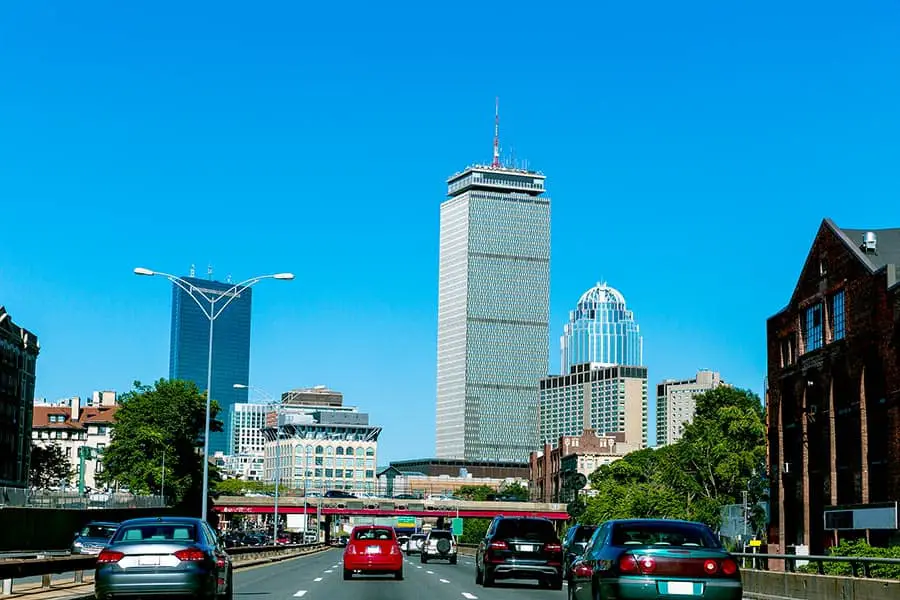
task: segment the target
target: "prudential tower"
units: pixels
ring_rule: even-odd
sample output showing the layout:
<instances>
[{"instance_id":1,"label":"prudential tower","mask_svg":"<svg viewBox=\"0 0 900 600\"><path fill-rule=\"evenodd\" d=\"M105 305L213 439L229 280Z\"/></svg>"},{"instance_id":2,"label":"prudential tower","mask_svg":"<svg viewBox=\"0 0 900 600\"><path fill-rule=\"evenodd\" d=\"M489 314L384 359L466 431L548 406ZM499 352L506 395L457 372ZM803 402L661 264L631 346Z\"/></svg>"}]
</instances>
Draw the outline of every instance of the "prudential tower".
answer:
<instances>
[{"instance_id":1,"label":"prudential tower","mask_svg":"<svg viewBox=\"0 0 900 600\"><path fill-rule=\"evenodd\" d=\"M441 204L438 327L436 457L472 461L525 461L538 444L539 380L548 373L550 221L550 200L544 194L544 175L500 164L498 118L495 123L494 153L491 165L473 165L448 179L448 198Z\"/></svg>"}]
</instances>

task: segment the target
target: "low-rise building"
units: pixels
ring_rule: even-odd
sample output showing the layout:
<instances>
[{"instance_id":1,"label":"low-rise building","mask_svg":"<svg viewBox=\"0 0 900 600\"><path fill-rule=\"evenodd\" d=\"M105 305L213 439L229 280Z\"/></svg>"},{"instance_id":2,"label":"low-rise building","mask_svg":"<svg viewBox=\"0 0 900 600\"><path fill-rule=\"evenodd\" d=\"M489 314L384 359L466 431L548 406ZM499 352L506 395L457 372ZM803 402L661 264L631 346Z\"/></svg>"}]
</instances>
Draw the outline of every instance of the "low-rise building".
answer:
<instances>
[{"instance_id":1,"label":"low-rise building","mask_svg":"<svg viewBox=\"0 0 900 600\"><path fill-rule=\"evenodd\" d=\"M672 444L681 438L685 425L691 422L696 410L696 396L722 385L727 385L722 379L719 373L709 370L699 370L695 378L683 380L667 379L657 385L657 446Z\"/></svg>"},{"instance_id":2,"label":"low-rise building","mask_svg":"<svg viewBox=\"0 0 900 600\"><path fill-rule=\"evenodd\" d=\"M32 416L34 398L36 361L40 350L38 339L33 333L14 323L4 307L0 305L0 487L27 487L29 480Z\"/></svg>"},{"instance_id":3,"label":"low-rise building","mask_svg":"<svg viewBox=\"0 0 900 600\"><path fill-rule=\"evenodd\" d=\"M82 407L81 398L74 397L52 405L42 404L33 406L32 438L35 443L45 447L52 444L58 444L73 466L74 476L69 482L60 482L73 486L79 481L80 471L79 447L89 447L98 451L101 456L94 460L85 460L85 487L91 489L97 489L101 487L97 481L97 476L102 470L102 452L111 443L111 427L115 422L115 416L118 409L117 405L109 406Z\"/></svg>"},{"instance_id":4,"label":"low-rise building","mask_svg":"<svg viewBox=\"0 0 900 600\"><path fill-rule=\"evenodd\" d=\"M569 502L579 493L591 493L587 479L597 469L623 457L628 453L640 449L640 445L626 443L622 432L611 435L598 435L594 430L586 429L578 436L561 436L556 446L546 443L542 451L530 454L530 480L529 487L533 502Z\"/></svg>"},{"instance_id":5,"label":"low-rise building","mask_svg":"<svg viewBox=\"0 0 900 600\"><path fill-rule=\"evenodd\" d=\"M402 494L409 494L424 498L431 496L449 496L456 495L462 487L482 486L487 487L499 493L503 487L512 484L518 484L527 488L529 481L524 478L510 477L506 478L474 477L463 468L458 476L444 475L428 475L422 472L410 471L401 471L395 466L389 466L378 471L378 493L390 497Z\"/></svg>"}]
</instances>

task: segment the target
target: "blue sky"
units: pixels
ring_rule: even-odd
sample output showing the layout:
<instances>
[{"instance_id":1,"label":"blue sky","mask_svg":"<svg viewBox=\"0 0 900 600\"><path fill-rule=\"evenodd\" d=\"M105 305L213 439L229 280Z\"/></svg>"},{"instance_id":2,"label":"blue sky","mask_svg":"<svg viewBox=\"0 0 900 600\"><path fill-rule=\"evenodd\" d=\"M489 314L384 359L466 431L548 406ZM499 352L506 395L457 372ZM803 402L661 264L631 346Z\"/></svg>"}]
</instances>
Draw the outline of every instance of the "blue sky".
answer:
<instances>
[{"instance_id":1,"label":"blue sky","mask_svg":"<svg viewBox=\"0 0 900 600\"><path fill-rule=\"evenodd\" d=\"M298 275L293 283L266 282L255 291L251 383L272 392L321 383L340 390L384 426L380 461L433 455L439 206L448 176L472 162L490 160L494 97L500 95L503 149L546 173L553 218L550 367L558 369L558 337L570 309L583 291L601 279L622 290L641 325L651 380L690 376L700 367L719 369L729 381L761 392L765 370L765 319L786 303L818 225L825 215L848 228L900 226L897 166L900 131L900 10L894 2L660 2L557 4L457 2L452 5L265 2L58 2L14 0L0 7L0 300L16 320L41 336L37 394L51 399L154 380L167 374L170 292L166 282L132 276L135 265L186 274L191 264L237 278L289 269Z\"/></svg>"}]
</instances>

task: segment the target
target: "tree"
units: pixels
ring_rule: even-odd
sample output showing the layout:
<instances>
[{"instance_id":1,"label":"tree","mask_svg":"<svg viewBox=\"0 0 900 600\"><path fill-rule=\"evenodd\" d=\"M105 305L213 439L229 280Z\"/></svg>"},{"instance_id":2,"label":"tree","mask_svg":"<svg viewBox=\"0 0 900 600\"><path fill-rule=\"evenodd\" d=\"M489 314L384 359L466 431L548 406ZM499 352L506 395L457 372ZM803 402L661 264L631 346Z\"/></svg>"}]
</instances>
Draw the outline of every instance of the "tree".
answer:
<instances>
[{"instance_id":1,"label":"tree","mask_svg":"<svg viewBox=\"0 0 900 600\"><path fill-rule=\"evenodd\" d=\"M69 483L75 472L69 459L58 444L54 443L44 446L32 443L29 477L31 486L41 489L46 489L58 485L62 482Z\"/></svg>"},{"instance_id":2,"label":"tree","mask_svg":"<svg viewBox=\"0 0 900 600\"><path fill-rule=\"evenodd\" d=\"M500 491L501 495L506 497L513 498L526 503L529 499L529 492L527 487L518 482L511 482L501 486Z\"/></svg>"},{"instance_id":3,"label":"tree","mask_svg":"<svg viewBox=\"0 0 900 600\"><path fill-rule=\"evenodd\" d=\"M498 493L494 489L489 486L483 485L465 485L459 487L454 495L459 499L471 501L486 501L489 496Z\"/></svg>"},{"instance_id":4,"label":"tree","mask_svg":"<svg viewBox=\"0 0 900 600\"><path fill-rule=\"evenodd\" d=\"M162 494L163 466L165 462L165 497L174 504L191 505L198 504L202 494L202 451L206 401L205 396L193 382L161 379L151 386L135 382L133 390L122 396L121 405L111 429L111 442L104 455L103 481L125 485L135 494ZM222 431L222 423L215 418L219 410L217 402L212 401L210 431ZM218 474L213 464L207 464L211 483L218 481Z\"/></svg>"},{"instance_id":5,"label":"tree","mask_svg":"<svg viewBox=\"0 0 900 600\"><path fill-rule=\"evenodd\" d=\"M741 501L743 491L748 491L752 505L765 496L765 422L761 402L753 392L723 386L695 396L696 412L693 421L685 426L682 438L674 444L655 449L640 450L595 471L589 478L596 495L588 501L580 518L582 522L597 522L617 518L679 518L703 522L713 527L719 526L721 506Z\"/></svg>"},{"instance_id":6,"label":"tree","mask_svg":"<svg viewBox=\"0 0 900 600\"><path fill-rule=\"evenodd\" d=\"M237 479L226 479L215 483L215 492L222 495L229 496L239 496L248 493L263 493L265 494L274 493L274 484L268 484L258 481L248 481Z\"/></svg>"}]
</instances>

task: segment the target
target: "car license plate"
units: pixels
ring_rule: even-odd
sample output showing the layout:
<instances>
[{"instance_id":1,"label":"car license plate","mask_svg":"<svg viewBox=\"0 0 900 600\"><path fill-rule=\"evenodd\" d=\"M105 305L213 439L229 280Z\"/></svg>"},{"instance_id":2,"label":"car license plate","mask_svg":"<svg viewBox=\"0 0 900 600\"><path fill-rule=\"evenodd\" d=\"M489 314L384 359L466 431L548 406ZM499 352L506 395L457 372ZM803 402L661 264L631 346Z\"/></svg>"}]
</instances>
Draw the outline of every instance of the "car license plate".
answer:
<instances>
[{"instance_id":1,"label":"car license plate","mask_svg":"<svg viewBox=\"0 0 900 600\"><path fill-rule=\"evenodd\" d=\"M159 566L160 562L159 556L140 556L138 562L140 566Z\"/></svg>"},{"instance_id":2,"label":"car license plate","mask_svg":"<svg viewBox=\"0 0 900 600\"><path fill-rule=\"evenodd\" d=\"M658 591L663 594L674 595L692 596L695 595L695 585L693 582L675 581L668 582L664 582L665 588L666 589Z\"/></svg>"},{"instance_id":3,"label":"car license plate","mask_svg":"<svg viewBox=\"0 0 900 600\"><path fill-rule=\"evenodd\" d=\"M366 549L366 553L369 554L380 554L381 550L379 546L368 546Z\"/></svg>"},{"instance_id":4,"label":"car license plate","mask_svg":"<svg viewBox=\"0 0 900 600\"><path fill-rule=\"evenodd\" d=\"M532 545L520 545L519 544L518 549L523 552L534 552L536 548Z\"/></svg>"}]
</instances>

